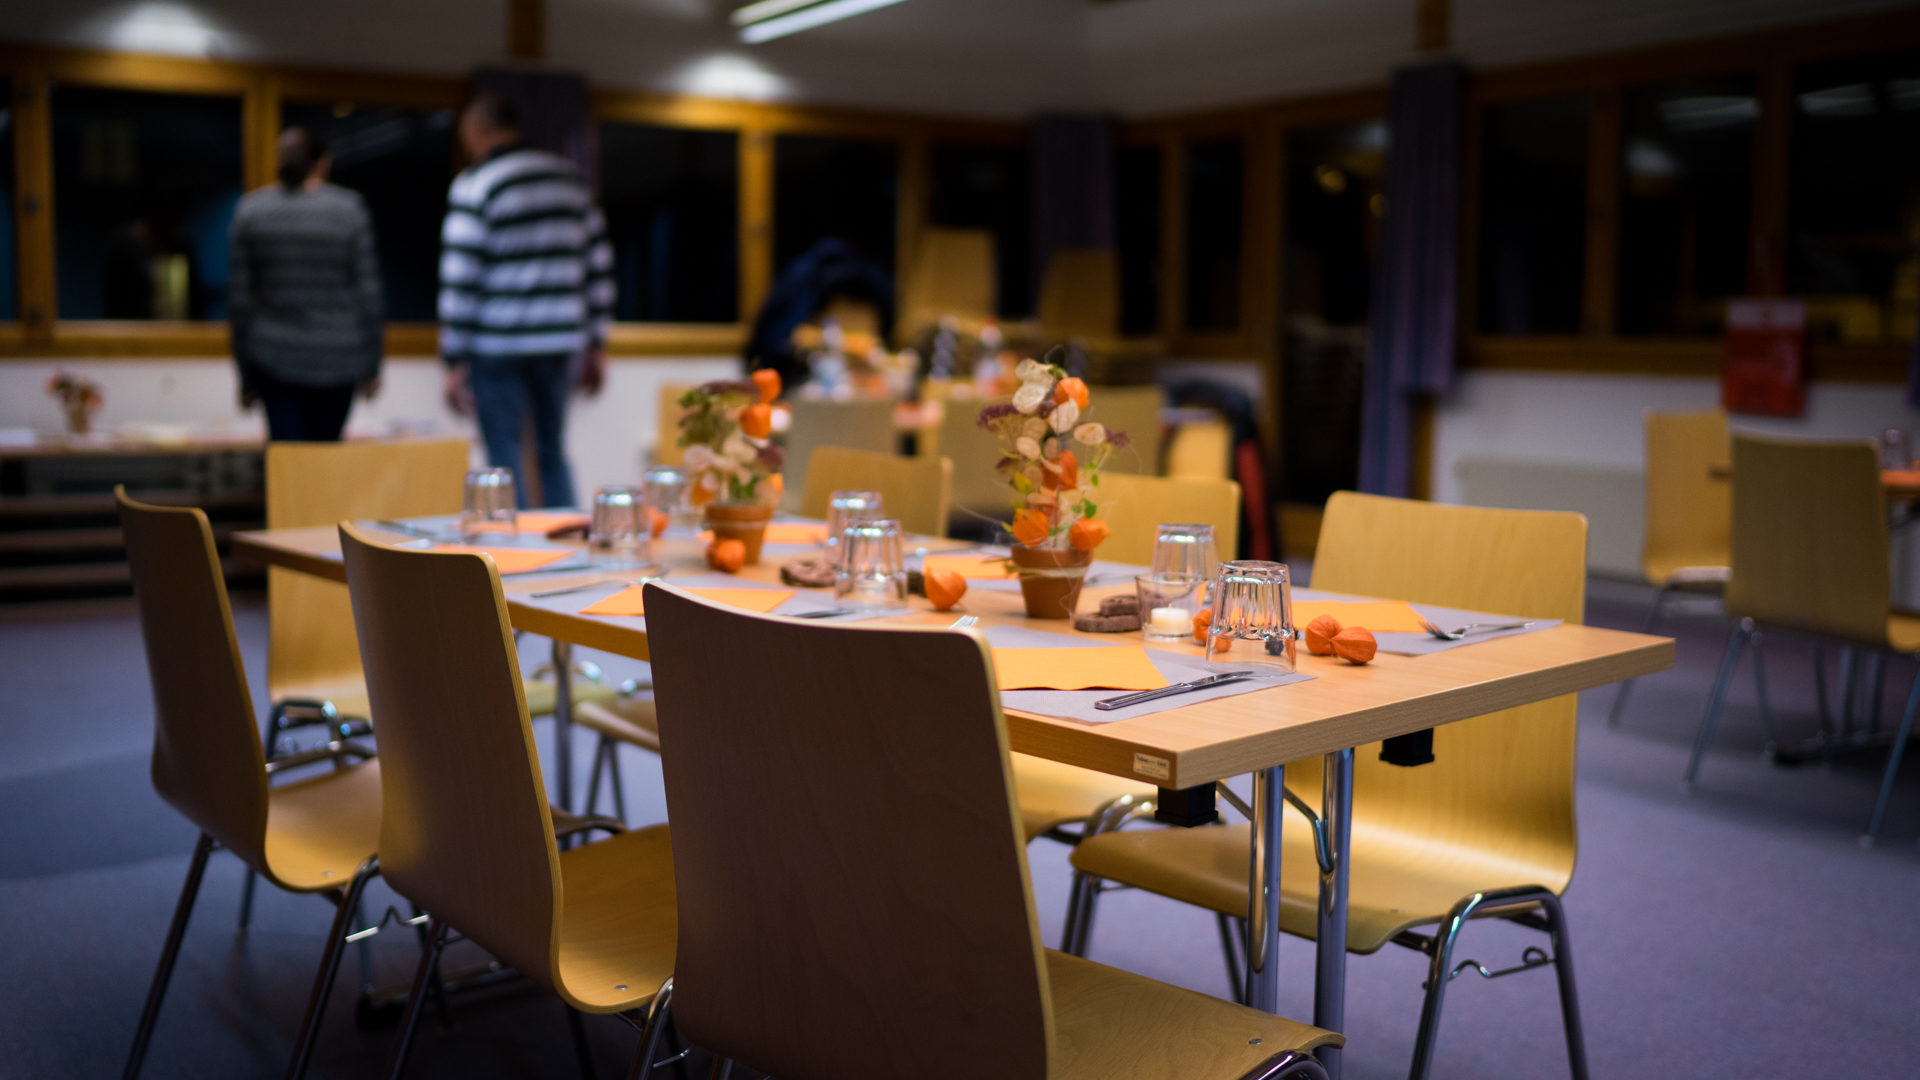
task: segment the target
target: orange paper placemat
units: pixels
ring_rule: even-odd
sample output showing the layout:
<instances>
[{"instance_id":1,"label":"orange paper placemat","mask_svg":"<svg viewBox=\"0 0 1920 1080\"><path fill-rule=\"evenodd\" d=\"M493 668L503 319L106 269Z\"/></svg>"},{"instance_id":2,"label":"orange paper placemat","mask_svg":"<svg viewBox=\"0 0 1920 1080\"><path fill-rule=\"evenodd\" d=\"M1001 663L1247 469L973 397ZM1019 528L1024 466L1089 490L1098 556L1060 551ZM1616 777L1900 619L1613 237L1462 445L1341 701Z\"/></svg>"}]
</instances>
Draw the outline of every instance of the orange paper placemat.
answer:
<instances>
[{"instance_id":1,"label":"orange paper placemat","mask_svg":"<svg viewBox=\"0 0 1920 1080\"><path fill-rule=\"evenodd\" d=\"M794 591L790 589L716 588L690 588L685 591L692 595L718 603L760 613L769 613L794 595ZM631 616L644 616L643 592L644 586L631 586L582 610L580 614Z\"/></svg>"},{"instance_id":2,"label":"orange paper placemat","mask_svg":"<svg viewBox=\"0 0 1920 1080\"><path fill-rule=\"evenodd\" d=\"M1361 627L1373 632L1422 632L1421 615L1406 602L1392 601L1296 601L1293 605L1294 626L1303 628L1319 615L1331 615L1345 627Z\"/></svg>"},{"instance_id":3,"label":"orange paper placemat","mask_svg":"<svg viewBox=\"0 0 1920 1080\"><path fill-rule=\"evenodd\" d=\"M1903 487L1920 486L1920 469L1895 469L1882 471L1882 482L1884 486Z\"/></svg>"},{"instance_id":4,"label":"orange paper placemat","mask_svg":"<svg viewBox=\"0 0 1920 1080\"><path fill-rule=\"evenodd\" d=\"M966 555L927 555L922 569L926 572L948 571L960 574L965 580L997 580L1017 577L1016 572L1009 567L1007 559L1003 557Z\"/></svg>"},{"instance_id":5,"label":"orange paper placemat","mask_svg":"<svg viewBox=\"0 0 1920 1080\"><path fill-rule=\"evenodd\" d=\"M553 512L533 511L516 514L516 528L518 532L544 534L554 529L581 525L589 523L588 515L576 512Z\"/></svg>"},{"instance_id":6,"label":"orange paper placemat","mask_svg":"<svg viewBox=\"0 0 1920 1080\"><path fill-rule=\"evenodd\" d=\"M541 569L558 562L575 553L569 548L506 548L442 544L432 549L437 552L456 553L485 553L492 556L500 573L504 575Z\"/></svg>"},{"instance_id":7,"label":"orange paper placemat","mask_svg":"<svg viewBox=\"0 0 1920 1080\"><path fill-rule=\"evenodd\" d=\"M1037 689L1076 690L1095 689L1137 690L1158 689L1168 685L1167 680L1153 664L1142 646L1103 646L1099 647L1033 648L992 648L999 690Z\"/></svg>"},{"instance_id":8,"label":"orange paper placemat","mask_svg":"<svg viewBox=\"0 0 1920 1080\"><path fill-rule=\"evenodd\" d=\"M766 527L764 542L774 544L823 544L826 539L826 525L801 522L771 522ZM703 531L699 536L700 542L710 544L715 539L711 531Z\"/></svg>"}]
</instances>

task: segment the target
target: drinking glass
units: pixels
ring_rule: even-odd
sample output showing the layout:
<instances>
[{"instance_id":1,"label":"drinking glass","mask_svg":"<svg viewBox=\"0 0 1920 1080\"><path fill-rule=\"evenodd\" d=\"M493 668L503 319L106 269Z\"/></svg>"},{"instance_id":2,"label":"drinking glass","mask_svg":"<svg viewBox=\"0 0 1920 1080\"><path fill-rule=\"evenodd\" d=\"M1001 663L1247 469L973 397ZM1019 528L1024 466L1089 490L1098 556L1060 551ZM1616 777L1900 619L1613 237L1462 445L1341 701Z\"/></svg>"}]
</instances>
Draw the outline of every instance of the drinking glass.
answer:
<instances>
[{"instance_id":1,"label":"drinking glass","mask_svg":"<svg viewBox=\"0 0 1920 1080\"><path fill-rule=\"evenodd\" d=\"M1880 438L1880 456L1881 468L1885 470L1907 470L1914 467L1914 458L1910 435L1907 430L1898 428L1889 428L1884 430Z\"/></svg>"},{"instance_id":2,"label":"drinking glass","mask_svg":"<svg viewBox=\"0 0 1920 1080\"><path fill-rule=\"evenodd\" d=\"M1214 585L1207 657L1208 666L1217 670L1267 669L1290 674L1295 670L1295 637L1293 632L1288 567L1276 562L1248 560L1222 563Z\"/></svg>"},{"instance_id":3,"label":"drinking glass","mask_svg":"<svg viewBox=\"0 0 1920 1080\"><path fill-rule=\"evenodd\" d=\"M646 505L667 515L670 521L685 515L686 509L685 504L689 480L684 471L674 466L656 465L646 469L643 474L642 492Z\"/></svg>"},{"instance_id":4,"label":"drinking glass","mask_svg":"<svg viewBox=\"0 0 1920 1080\"><path fill-rule=\"evenodd\" d=\"M1135 575L1136 592L1140 609L1143 633L1147 640L1172 640L1192 637L1193 621L1200 604L1200 594L1206 580L1198 575L1186 573L1156 573Z\"/></svg>"},{"instance_id":5,"label":"drinking glass","mask_svg":"<svg viewBox=\"0 0 1920 1080\"><path fill-rule=\"evenodd\" d=\"M834 589L836 602L849 607L900 607L906 604L907 578L904 563L902 531L899 521L892 519L861 520L849 525L843 534Z\"/></svg>"},{"instance_id":6,"label":"drinking glass","mask_svg":"<svg viewBox=\"0 0 1920 1080\"><path fill-rule=\"evenodd\" d=\"M856 522L878 520L882 515L882 494L876 491L843 490L831 492L825 543L828 548L837 548L846 529Z\"/></svg>"},{"instance_id":7,"label":"drinking glass","mask_svg":"<svg viewBox=\"0 0 1920 1080\"><path fill-rule=\"evenodd\" d=\"M641 488L629 486L602 487L594 494L589 539L589 551L597 564L613 568L632 568L646 565L650 560L650 541L651 523L648 505Z\"/></svg>"},{"instance_id":8,"label":"drinking glass","mask_svg":"<svg viewBox=\"0 0 1920 1080\"><path fill-rule=\"evenodd\" d=\"M511 469L502 467L471 471L466 475L460 529L462 537L469 542L488 535L515 536L517 531L516 496L514 476Z\"/></svg>"},{"instance_id":9,"label":"drinking glass","mask_svg":"<svg viewBox=\"0 0 1920 1080\"><path fill-rule=\"evenodd\" d=\"M1153 574L1183 574L1196 576L1203 582L1210 582L1217 572L1218 566L1214 527L1210 525L1187 523L1183 524L1161 524L1158 528L1152 560Z\"/></svg>"}]
</instances>

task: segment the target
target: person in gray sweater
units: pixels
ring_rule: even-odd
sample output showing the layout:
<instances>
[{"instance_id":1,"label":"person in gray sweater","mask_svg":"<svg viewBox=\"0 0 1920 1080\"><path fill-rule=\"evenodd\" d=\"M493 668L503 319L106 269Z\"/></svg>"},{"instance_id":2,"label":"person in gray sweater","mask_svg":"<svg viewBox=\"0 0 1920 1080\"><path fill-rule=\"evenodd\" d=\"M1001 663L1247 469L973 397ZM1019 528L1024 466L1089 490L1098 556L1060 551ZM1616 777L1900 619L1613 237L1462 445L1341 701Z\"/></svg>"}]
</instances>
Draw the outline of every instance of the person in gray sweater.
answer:
<instances>
[{"instance_id":1,"label":"person in gray sweater","mask_svg":"<svg viewBox=\"0 0 1920 1080\"><path fill-rule=\"evenodd\" d=\"M325 182L331 158L310 130L292 126L277 142L278 183L248 193L239 203L231 225L229 305L232 349L238 370L241 408L263 404L271 440L338 441L357 392L369 399L378 391L382 353L383 311L381 279L370 216L360 195Z\"/></svg>"}]
</instances>

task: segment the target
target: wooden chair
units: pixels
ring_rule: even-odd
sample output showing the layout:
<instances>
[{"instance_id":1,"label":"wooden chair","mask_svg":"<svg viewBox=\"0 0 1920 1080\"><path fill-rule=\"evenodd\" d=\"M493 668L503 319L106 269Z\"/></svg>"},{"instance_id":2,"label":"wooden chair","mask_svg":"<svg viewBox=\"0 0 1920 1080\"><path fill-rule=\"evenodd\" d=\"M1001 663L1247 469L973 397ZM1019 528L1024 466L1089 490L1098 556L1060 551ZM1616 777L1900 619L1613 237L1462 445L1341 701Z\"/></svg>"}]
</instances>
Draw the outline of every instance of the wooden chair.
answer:
<instances>
[{"instance_id":1,"label":"wooden chair","mask_svg":"<svg viewBox=\"0 0 1920 1080\"><path fill-rule=\"evenodd\" d=\"M889 399L824 400L795 397L787 401L792 417L784 442L786 455L784 509L799 513L807 486L807 472L815 452L824 447L839 447L891 455L897 447L899 438L894 426L894 402Z\"/></svg>"},{"instance_id":2,"label":"wooden chair","mask_svg":"<svg viewBox=\"0 0 1920 1080\"><path fill-rule=\"evenodd\" d=\"M1109 341L1119 336L1119 272L1118 253L1112 248L1096 249L1057 249L1049 256L1038 302L1038 316L1044 333L1051 339L1077 338Z\"/></svg>"},{"instance_id":3,"label":"wooden chair","mask_svg":"<svg viewBox=\"0 0 1920 1080\"><path fill-rule=\"evenodd\" d=\"M1161 413L1165 404L1165 393L1159 386L1098 386L1091 388L1090 418L1099 421L1109 429L1124 432L1130 441L1130 447L1111 456L1106 472L1159 475L1162 440Z\"/></svg>"},{"instance_id":4,"label":"wooden chair","mask_svg":"<svg viewBox=\"0 0 1920 1080\"><path fill-rule=\"evenodd\" d=\"M920 458L842 447L822 447L814 451L809 462L799 511L804 517L826 519L833 491L854 489L880 491L886 516L900 520L905 531L925 536L945 537L952 484L952 461L946 458Z\"/></svg>"},{"instance_id":5,"label":"wooden chair","mask_svg":"<svg viewBox=\"0 0 1920 1080\"><path fill-rule=\"evenodd\" d=\"M1909 656L1920 652L1920 616L1893 610L1887 513L1876 447L1871 441L1811 442L1736 435L1733 440L1731 572L1726 593L1727 613L1736 620L1689 761L1684 782L1692 788L1724 703L1725 691L1742 652L1767 627L1824 637L1858 649ZM1916 678L1898 733L1891 746L1881 788L1861 843L1869 846L1877 839L1920 700L1920 678Z\"/></svg>"},{"instance_id":6,"label":"wooden chair","mask_svg":"<svg viewBox=\"0 0 1920 1080\"><path fill-rule=\"evenodd\" d=\"M994 235L988 230L929 228L922 231L903 281L895 333L898 340L908 340L942 318L950 317L973 329L996 318L997 278Z\"/></svg>"},{"instance_id":7,"label":"wooden chair","mask_svg":"<svg viewBox=\"0 0 1920 1080\"><path fill-rule=\"evenodd\" d=\"M577 1047L585 1054L578 1013L618 1013L642 1029L642 1061L649 1060L658 1040L674 961L675 905L669 834L665 826L622 832L598 843L559 852L498 574L490 556L383 548L348 523L340 525L342 549L371 700L378 714L385 808L379 837L388 884L433 916L393 1057L393 1076L402 1073L419 1012L450 928L561 998L571 1008ZM610 827L606 820L583 819L576 829Z\"/></svg>"},{"instance_id":8,"label":"wooden chair","mask_svg":"<svg viewBox=\"0 0 1920 1080\"><path fill-rule=\"evenodd\" d=\"M1166 474L1171 477L1202 479L1230 479L1233 447L1233 431L1227 420L1216 418L1184 423L1174 429L1167 443Z\"/></svg>"},{"instance_id":9,"label":"wooden chair","mask_svg":"<svg viewBox=\"0 0 1920 1080\"><path fill-rule=\"evenodd\" d=\"M679 401L695 385L680 383L662 383L658 390L658 409L656 419L656 440L651 464L675 466L684 465L685 449L678 444L679 422L682 412Z\"/></svg>"},{"instance_id":10,"label":"wooden chair","mask_svg":"<svg viewBox=\"0 0 1920 1080\"><path fill-rule=\"evenodd\" d=\"M1211 524L1215 527L1216 547L1222 560L1231 560L1237 548L1241 489L1237 482L1224 479L1166 478L1104 472L1093 496L1112 532L1097 554L1104 560L1141 565L1151 564L1158 525L1169 523Z\"/></svg>"},{"instance_id":11,"label":"wooden chair","mask_svg":"<svg viewBox=\"0 0 1920 1080\"><path fill-rule=\"evenodd\" d=\"M1642 564L1644 578L1658 590L1642 630L1651 634L1663 620L1669 602L1681 594L1723 595L1729 575L1731 486L1725 479L1712 476L1714 468L1728 463L1729 447L1726 413L1717 409L1698 412L1646 413L1645 519ZM1617 723L1623 712L1634 680L1623 681L1607 717L1610 724Z\"/></svg>"},{"instance_id":12,"label":"wooden chair","mask_svg":"<svg viewBox=\"0 0 1920 1080\"><path fill-rule=\"evenodd\" d=\"M1573 1074L1587 1076L1566 923L1560 902L1575 862L1574 778L1576 699L1570 695L1445 726L1434 731L1433 763L1409 768L1384 763L1375 745L1355 752L1351 834L1349 951L1368 955L1390 942L1427 952L1431 963L1410 1076L1426 1076L1455 943L1467 919L1495 915L1549 934L1552 954L1525 966L1555 965ZM1581 620L1585 586L1586 520L1578 514L1449 506L1342 492L1328 501L1312 580L1317 588L1538 618ZM1068 949L1084 953L1099 881L1121 882L1210 909L1224 921L1248 912L1249 825L1192 829L1138 829L1103 833L1080 844L1071 855L1082 905ZM1289 816L1283 831L1281 929L1310 939L1316 932L1317 883L1315 855L1306 821ZM1290 763L1287 786L1309 805L1320 805L1320 761ZM1430 936L1416 929L1439 924Z\"/></svg>"},{"instance_id":13,"label":"wooden chair","mask_svg":"<svg viewBox=\"0 0 1920 1080\"><path fill-rule=\"evenodd\" d=\"M1323 1075L1307 1051L1341 1044L1341 1036L1041 948L1011 794L1006 733L983 640L972 633L917 629L827 628L718 608L656 583L646 591L669 814L675 823L674 872L682 911L673 1003L675 1022L691 1042L771 1075L793 1077L1029 1078Z\"/></svg>"},{"instance_id":14,"label":"wooden chair","mask_svg":"<svg viewBox=\"0 0 1920 1080\"><path fill-rule=\"evenodd\" d=\"M137 503L115 488L153 688L156 725L151 773L154 787L164 800L201 830L123 1075L131 1080L141 1067L209 857L219 847L234 853L254 872L289 892L319 894L337 906L288 1075L303 1076L363 890L378 870L374 856L380 823L380 769L369 752L345 740L269 763L265 758L211 529L202 510ZM326 760L338 769L294 783L270 786L269 775Z\"/></svg>"},{"instance_id":15,"label":"wooden chair","mask_svg":"<svg viewBox=\"0 0 1920 1080\"><path fill-rule=\"evenodd\" d=\"M932 456L933 451L953 462L952 507L961 514L983 514L1005 520L1009 516L1010 494L1005 481L995 468L1001 452L997 435L978 426L977 417L980 410L993 401L964 396L949 396L940 397L944 410L930 440L921 440L921 456Z\"/></svg>"}]
</instances>

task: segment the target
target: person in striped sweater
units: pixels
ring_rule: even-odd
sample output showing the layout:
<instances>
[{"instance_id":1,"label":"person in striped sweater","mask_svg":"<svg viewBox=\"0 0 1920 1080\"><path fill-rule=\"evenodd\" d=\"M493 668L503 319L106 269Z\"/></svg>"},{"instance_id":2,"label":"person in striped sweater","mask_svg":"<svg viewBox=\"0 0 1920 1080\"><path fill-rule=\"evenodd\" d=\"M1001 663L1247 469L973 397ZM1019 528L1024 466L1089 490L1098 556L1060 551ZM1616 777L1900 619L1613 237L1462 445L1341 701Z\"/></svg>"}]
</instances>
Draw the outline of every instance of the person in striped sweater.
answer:
<instances>
[{"instance_id":1,"label":"person in striped sweater","mask_svg":"<svg viewBox=\"0 0 1920 1080\"><path fill-rule=\"evenodd\" d=\"M613 259L603 217L577 167L561 156L521 145L519 117L510 100L484 91L464 108L458 132L472 164L452 181L443 231L439 312L448 404L458 413L476 415L491 465L520 469L523 422L531 417L543 505L574 506L575 493L563 441L567 395L574 381L596 394L606 371L604 348L614 302ZM517 485L523 506L528 502L528 484Z\"/></svg>"}]
</instances>

